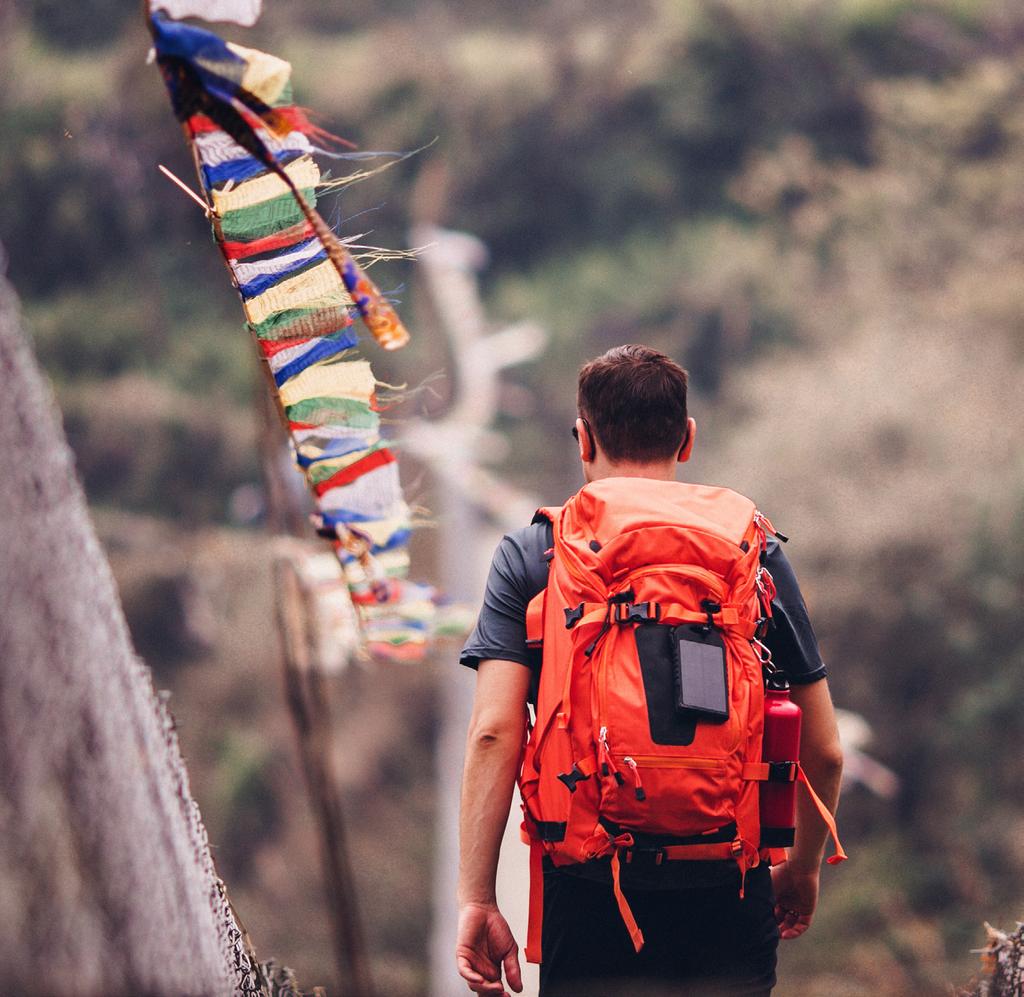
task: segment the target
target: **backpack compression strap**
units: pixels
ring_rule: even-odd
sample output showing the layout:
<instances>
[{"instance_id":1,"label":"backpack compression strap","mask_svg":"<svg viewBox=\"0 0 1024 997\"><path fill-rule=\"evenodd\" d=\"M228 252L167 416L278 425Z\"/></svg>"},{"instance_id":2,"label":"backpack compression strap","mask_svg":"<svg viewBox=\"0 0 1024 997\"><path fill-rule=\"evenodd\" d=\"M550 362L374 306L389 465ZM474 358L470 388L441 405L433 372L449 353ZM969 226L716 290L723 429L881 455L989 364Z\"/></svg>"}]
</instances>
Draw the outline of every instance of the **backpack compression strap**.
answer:
<instances>
[{"instance_id":1,"label":"backpack compression strap","mask_svg":"<svg viewBox=\"0 0 1024 997\"><path fill-rule=\"evenodd\" d=\"M644 936L621 889L620 880L620 853L621 849L617 847L612 854L611 865L614 893L620 914L631 939L633 945L636 952L640 951L644 944Z\"/></svg>"},{"instance_id":2,"label":"backpack compression strap","mask_svg":"<svg viewBox=\"0 0 1024 997\"><path fill-rule=\"evenodd\" d=\"M827 859L827 864L834 865L846 860L848 857L843 849L837 833L837 827L833 816L813 789L802 767L797 764L797 777L809 794L822 819L829 831L835 846L835 853Z\"/></svg>"},{"instance_id":3,"label":"backpack compression strap","mask_svg":"<svg viewBox=\"0 0 1024 997\"><path fill-rule=\"evenodd\" d=\"M796 781L802 785L810 797L833 840L836 852L827 859L828 864L834 865L844 861L848 858L839 840L837 827L834 817L815 791L799 762L786 762L775 764L788 766L791 774L786 781ZM743 769L743 778L752 781L767 781L774 778L769 762L747 762Z\"/></svg>"},{"instance_id":4,"label":"backpack compression strap","mask_svg":"<svg viewBox=\"0 0 1024 997\"><path fill-rule=\"evenodd\" d=\"M529 842L530 850L530 883L527 940L524 952L527 961L536 964L541 963L542 951L543 897L544 893L543 882L543 860L544 850L541 841L530 838Z\"/></svg>"}]
</instances>

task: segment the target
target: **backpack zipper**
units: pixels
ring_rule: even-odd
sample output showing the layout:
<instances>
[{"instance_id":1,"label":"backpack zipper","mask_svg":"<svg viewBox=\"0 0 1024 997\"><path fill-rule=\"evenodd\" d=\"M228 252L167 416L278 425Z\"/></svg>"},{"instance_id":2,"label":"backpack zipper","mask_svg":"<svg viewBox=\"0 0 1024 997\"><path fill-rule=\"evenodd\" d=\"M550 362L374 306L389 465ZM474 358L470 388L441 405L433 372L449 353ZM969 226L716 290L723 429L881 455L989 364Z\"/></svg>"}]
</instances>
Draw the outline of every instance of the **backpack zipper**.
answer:
<instances>
[{"instance_id":1,"label":"backpack zipper","mask_svg":"<svg viewBox=\"0 0 1024 997\"><path fill-rule=\"evenodd\" d=\"M647 801L647 795L642 782L641 769L662 769L724 771L725 767L723 762L714 759L700 758L693 759L650 755L627 755L620 758L629 769L633 780L635 798L640 802ZM617 783L622 786L623 780L620 773L616 770L615 775Z\"/></svg>"},{"instance_id":2,"label":"backpack zipper","mask_svg":"<svg viewBox=\"0 0 1024 997\"><path fill-rule=\"evenodd\" d=\"M632 769L634 766L646 768L702 769L706 770L721 769L725 767L724 762L718 759L635 754L628 756L623 756L622 761Z\"/></svg>"}]
</instances>

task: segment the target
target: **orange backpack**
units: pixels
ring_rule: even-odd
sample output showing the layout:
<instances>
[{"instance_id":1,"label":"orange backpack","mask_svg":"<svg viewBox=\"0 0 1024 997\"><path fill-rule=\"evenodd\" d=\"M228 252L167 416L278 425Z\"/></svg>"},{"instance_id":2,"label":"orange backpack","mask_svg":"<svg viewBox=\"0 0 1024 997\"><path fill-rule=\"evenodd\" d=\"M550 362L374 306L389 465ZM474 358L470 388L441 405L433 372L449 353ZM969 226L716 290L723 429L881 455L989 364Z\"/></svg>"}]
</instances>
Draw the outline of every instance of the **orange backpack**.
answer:
<instances>
[{"instance_id":1,"label":"orange backpack","mask_svg":"<svg viewBox=\"0 0 1024 997\"><path fill-rule=\"evenodd\" d=\"M540 962L543 856L560 866L610 855L614 890L621 914L638 952L644 941L619 884L621 856L629 858L639 836L658 836L658 861L734 859L743 875L763 859L782 860L785 854L761 848L758 812L759 783L770 776L761 758L764 703L763 663L768 651L757 641L770 615L774 586L761 558L772 526L747 498L727 489L640 478L607 478L587 485L562 508L539 510L552 523L554 540L547 587L530 603L527 613L527 643L543 649L535 722L528 735L518 781L524 809L523 837L531 846L530 923L525 957ZM724 649L728 717L711 721L677 709L672 660L674 627L687 638Z\"/></svg>"}]
</instances>

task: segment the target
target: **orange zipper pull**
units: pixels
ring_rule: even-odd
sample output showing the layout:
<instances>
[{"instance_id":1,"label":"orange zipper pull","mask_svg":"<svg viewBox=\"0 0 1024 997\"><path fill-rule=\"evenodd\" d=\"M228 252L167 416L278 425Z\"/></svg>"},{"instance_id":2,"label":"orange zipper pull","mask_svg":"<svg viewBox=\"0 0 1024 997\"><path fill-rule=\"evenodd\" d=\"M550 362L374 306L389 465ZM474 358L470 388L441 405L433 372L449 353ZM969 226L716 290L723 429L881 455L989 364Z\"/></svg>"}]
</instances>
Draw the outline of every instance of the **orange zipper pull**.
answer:
<instances>
[{"instance_id":1,"label":"orange zipper pull","mask_svg":"<svg viewBox=\"0 0 1024 997\"><path fill-rule=\"evenodd\" d=\"M766 532L771 534L782 543L788 543L789 537L777 530L769 519L758 510L754 513L754 522L763 535Z\"/></svg>"},{"instance_id":2,"label":"orange zipper pull","mask_svg":"<svg viewBox=\"0 0 1024 997\"><path fill-rule=\"evenodd\" d=\"M601 772L603 776L613 775L618 785L623 785L624 779L613 760L607 737L607 727L601 726L599 734L599 755L601 759Z\"/></svg>"},{"instance_id":3,"label":"orange zipper pull","mask_svg":"<svg viewBox=\"0 0 1024 997\"><path fill-rule=\"evenodd\" d=\"M643 788L638 766L634 759L627 755L623 760L627 766L631 769L635 784L635 795L637 800L643 802L646 798L646 794Z\"/></svg>"}]
</instances>

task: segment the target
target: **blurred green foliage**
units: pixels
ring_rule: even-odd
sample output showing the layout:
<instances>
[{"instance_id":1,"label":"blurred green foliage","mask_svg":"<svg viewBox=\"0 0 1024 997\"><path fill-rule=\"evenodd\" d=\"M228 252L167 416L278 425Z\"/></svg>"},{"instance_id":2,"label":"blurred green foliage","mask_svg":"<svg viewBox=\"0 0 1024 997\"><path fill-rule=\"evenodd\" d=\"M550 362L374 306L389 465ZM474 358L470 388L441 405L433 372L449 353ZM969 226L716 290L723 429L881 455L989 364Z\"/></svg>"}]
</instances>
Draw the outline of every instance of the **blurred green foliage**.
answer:
<instances>
[{"instance_id":1,"label":"blurred green foliage","mask_svg":"<svg viewBox=\"0 0 1024 997\"><path fill-rule=\"evenodd\" d=\"M215 858L226 879L243 887L251 882L256 875L255 860L257 851L272 842L280 830L283 820L279 788L274 785L274 759L259 737L245 736L233 731L225 735L219 743L215 767L217 782L216 796L213 800L215 821L208 829L215 844Z\"/></svg>"},{"instance_id":2,"label":"blurred green foliage","mask_svg":"<svg viewBox=\"0 0 1024 997\"><path fill-rule=\"evenodd\" d=\"M138 6L128 0L90 0L86 3L66 3L61 0L22 0L33 29L43 40L57 48L72 51L101 48L114 42L127 19L137 13Z\"/></svg>"},{"instance_id":3,"label":"blurred green foliage","mask_svg":"<svg viewBox=\"0 0 1024 997\"><path fill-rule=\"evenodd\" d=\"M298 96L328 127L368 148L409 149L440 139L427 153L346 192L330 209L381 244L403 244L410 218L465 229L483 238L493 255L483 286L494 320L537 319L552 334L545 357L505 376L513 399L499 419L512 444L501 471L553 501L576 485L568 439L577 364L620 341L647 341L685 359L694 376L694 407L701 425L697 471L751 491L794 538L793 558L809 594L839 703L871 721L875 753L902 778L892 803L853 786L842 806L851 869L830 876L812 937L784 953L787 994L851 993L938 994L970 972L981 919L1012 921L1024 901L1024 764L1021 760L1024 626L1024 467L1020 459L1024 302L1024 11L998 0L788 0L779 3L576 0L525 3L358 0L343 6L269 0L259 27L229 35L292 59ZM142 64L148 41L133 2L25 0L0 17L0 63L9 69L0 96L0 233L40 356L55 382L82 476L93 501L171 519L186 528L225 520L232 488L258 478L250 400L261 387L241 316L200 213L155 171L159 161L190 181L191 168L156 72ZM349 715L351 746L385 738L365 779L349 786L364 829L382 821L402 843L376 881L390 993L422 993L430 845L429 757L435 708L419 675L395 708L395 730ZM285 831L287 794L274 755L246 737L216 745L209 806L219 852L253 905L263 889L250 857L272 855ZM446 350L419 299L415 267L381 269L383 286L409 285L403 306L418 336L405 359L367 351L384 380L415 384L447 363ZM156 582L138 581L130 601L138 638L168 670L200 652L163 630L160 564ZM261 696L241 664L237 683L218 702L249 705ZM377 837L369 830L355 844L363 868L375 865Z\"/></svg>"}]
</instances>

